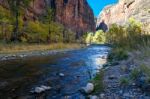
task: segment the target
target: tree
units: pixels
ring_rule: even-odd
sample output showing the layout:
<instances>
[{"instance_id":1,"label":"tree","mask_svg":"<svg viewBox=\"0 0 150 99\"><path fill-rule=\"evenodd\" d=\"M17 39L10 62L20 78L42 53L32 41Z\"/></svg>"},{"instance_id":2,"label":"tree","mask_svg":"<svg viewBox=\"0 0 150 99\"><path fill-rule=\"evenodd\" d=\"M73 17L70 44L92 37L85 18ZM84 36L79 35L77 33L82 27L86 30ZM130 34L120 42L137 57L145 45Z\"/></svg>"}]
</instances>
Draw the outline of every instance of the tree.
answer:
<instances>
[{"instance_id":1,"label":"tree","mask_svg":"<svg viewBox=\"0 0 150 99\"><path fill-rule=\"evenodd\" d=\"M97 44L104 43L105 43L106 39L105 38L105 32L104 34L103 30L100 30L96 31L96 32L93 38L93 42Z\"/></svg>"},{"instance_id":2,"label":"tree","mask_svg":"<svg viewBox=\"0 0 150 99\"><path fill-rule=\"evenodd\" d=\"M53 9L51 9L47 7L47 11L48 17L47 16L48 19L49 29L48 33L49 31L48 35L49 33L48 38L49 42L51 39L51 28L50 30L51 26L50 28L51 24L52 21L54 16L54 12Z\"/></svg>"},{"instance_id":3,"label":"tree","mask_svg":"<svg viewBox=\"0 0 150 99\"><path fill-rule=\"evenodd\" d=\"M91 44L93 41L93 33L91 32L87 34L86 41L87 44Z\"/></svg>"},{"instance_id":4,"label":"tree","mask_svg":"<svg viewBox=\"0 0 150 99\"><path fill-rule=\"evenodd\" d=\"M19 19L21 7L27 7L30 1L31 0L8 0L8 3L11 11L13 15L14 16L15 16L14 26L13 33L11 39L13 41L19 40L19 25L18 27L19 23Z\"/></svg>"},{"instance_id":5,"label":"tree","mask_svg":"<svg viewBox=\"0 0 150 99\"><path fill-rule=\"evenodd\" d=\"M1 31L3 40L7 41L6 40L6 28L5 28L9 21L7 18L3 18L1 19L0 20L0 25L2 26L2 30Z\"/></svg>"},{"instance_id":6,"label":"tree","mask_svg":"<svg viewBox=\"0 0 150 99\"><path fill-rule=\"evenodd\" d=\"M48 33L48 37L47 38L49 43L51 40L51 23L54 19L54 10L50 7L49 6L47 2L47 0L45 0L46 4L46 13L47 11L45 18L45 23L48 23L49 27Z\"/></svg>"}]
</instances>

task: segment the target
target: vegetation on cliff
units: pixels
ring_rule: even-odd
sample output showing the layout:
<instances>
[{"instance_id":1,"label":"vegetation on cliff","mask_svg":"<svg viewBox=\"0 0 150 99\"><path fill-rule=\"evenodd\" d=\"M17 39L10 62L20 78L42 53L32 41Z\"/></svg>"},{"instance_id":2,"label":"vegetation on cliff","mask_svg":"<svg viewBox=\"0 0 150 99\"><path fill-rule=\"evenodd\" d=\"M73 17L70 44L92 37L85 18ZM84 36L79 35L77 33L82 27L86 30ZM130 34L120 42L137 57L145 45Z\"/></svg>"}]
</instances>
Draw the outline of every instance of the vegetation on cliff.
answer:
<instances>
[{"instance_id":1,"label":"vegetation on cliff","mask_svg":"<svg viewBox=\"0 0 150 99\"><path fill-rule=\"evenodd\" d=\"M53 45L51 47L55 44L56 45L57 43L58 47L60 45L66 45L61 43L69 43L70 45L73 43L81 43L84 41L84 37L81 36L81 37L77 39L77 37L76 33L71 30L72 29L66 27L62 24L59 23L55 21L55 9L51 8L50 8L47 4L45 8L46 12L42 15L35 18L37 19L33 19L26 15L28 13L27 10L29 10L32 4L30 0L22 0L24 1L16 0L6 0L5 3L7 4L4 4L0 5L0 41L1 51L4 51L5 48L6 50L8 46L10 46L14 45L14 49L12 48L11 47L12 52L14 50L15 52L15 46L21 45L23 46L19 48L21 49L25 49L26 48L21 48L25 45L33 45L38 44L38 47L41 43L41 47L43 44L47 44L47 46Z\"/></svg>"},{"instance_id":2,"label":"vegetation on cliff","mask_svg":"<svg viewBox=\"0 0 150 99\"><path fill-rule=\"evenodd\" d=\"M6 42L16 41L30 43L47 43L68 42L75 42L75 33L70 30L67 29L62 25L53 21L52 18L53 16L50 15L51 16L46 15L45 17L40 20L33 21L33 20L24 21L23 14L24 12L20 13L18 10L20 9L15 7L14 10L10 10L2 7L1 5L0 7L0 26L1 30L0 31L0 41L8 43ZM18 13L16 17L14 17L14 15L15 9L17 9L17 11L15 14ZM53 15L52 13L53 13L52 11L48 11L49 15L50 13ZM12 9L14 8L9 8Z\"/></svg>"}]
</instances>

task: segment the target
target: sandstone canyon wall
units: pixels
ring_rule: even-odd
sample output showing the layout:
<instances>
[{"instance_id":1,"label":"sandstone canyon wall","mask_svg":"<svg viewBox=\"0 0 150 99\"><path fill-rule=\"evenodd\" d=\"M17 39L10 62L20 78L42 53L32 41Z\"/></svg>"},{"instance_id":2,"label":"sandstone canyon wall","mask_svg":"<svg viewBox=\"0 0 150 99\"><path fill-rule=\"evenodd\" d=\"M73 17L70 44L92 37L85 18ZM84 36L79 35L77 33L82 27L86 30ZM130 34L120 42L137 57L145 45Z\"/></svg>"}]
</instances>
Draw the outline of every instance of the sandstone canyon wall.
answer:
<instances>
[{"instance_id":1,"label":"sandstone canyon wall","mask_svg":"<svg viewBox=\"0 0 150 99\"><path fill-rule=\"evenodd\" d=\"M34 5L33 11L37 14L38 14L38 16L44 13L42 12L45 12L45 5L48 4L48 6L54 9L55 13L55 20L60 23L64 25L66 27L74 31L79 34L83 34L83 33L91 31L95 31L95 27L94 16L93 12L88 4L86 0L35 0L34 3L35 7Z\"/></svg>"},{"instance_id":2,"label":"sandstone canyon wall","mask_svg":"<svg viewBox=\"0 0 150 99\"><path fill-rule=\"evenodd\" d=\"M94 15L92 10L88 4L86 0L32 0L30 6L31 7L25 8L26 13L25 17L28 19L32 19L34 20L38 19L38 18L46 13L46 8L47 6L53 9L54 9L54 11L55 21L60 23L64 25L65 27L70 29L78 34L79 34L79 36L86 32L95 31L95 28ZM5 6L7 6L7 4L5 0L0 0L0 5Z\"/></svg>"},{"instance_id":3,"label":"sandstone canyon wall","mask_svg":"<svg viewBox=\"0 0 150 99\"><path fill-rule=\"evenodd\" d=\"M141 22L145 24L146 27L147 25L147 29L149 28L150 30L150 0L118 0L120 1L116 4L107 6L108 7L105 7L98 17L96 25L98 29L103 29L105 24L109 27L111 24L115 23L120 25L124 25L124 24L129 21L127 20L131 17L132 17ZM101 23L105 23L104 25Z\"/></svg>"}]
</instances>

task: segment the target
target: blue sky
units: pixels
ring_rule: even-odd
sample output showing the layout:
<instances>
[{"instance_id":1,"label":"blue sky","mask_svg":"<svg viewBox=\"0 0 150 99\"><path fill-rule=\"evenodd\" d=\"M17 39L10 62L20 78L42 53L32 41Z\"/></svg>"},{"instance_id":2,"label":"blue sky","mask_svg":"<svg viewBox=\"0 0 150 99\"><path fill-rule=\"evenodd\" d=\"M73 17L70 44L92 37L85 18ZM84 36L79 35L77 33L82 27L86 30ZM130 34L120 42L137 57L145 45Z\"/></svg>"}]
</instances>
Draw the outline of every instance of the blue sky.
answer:
<instances>
[{"instance_id":1,"label":"blue sky","mask_svg":"<svg viewBox=\"0 0 150 99\"><path fill-rule=\"evenodd\" d=\"M119 0L87 0L89 4L93 10L95 16L98 16L100 12L105 6L109 4L113 4L117 2Z\"/></svg>"}]
</instances>

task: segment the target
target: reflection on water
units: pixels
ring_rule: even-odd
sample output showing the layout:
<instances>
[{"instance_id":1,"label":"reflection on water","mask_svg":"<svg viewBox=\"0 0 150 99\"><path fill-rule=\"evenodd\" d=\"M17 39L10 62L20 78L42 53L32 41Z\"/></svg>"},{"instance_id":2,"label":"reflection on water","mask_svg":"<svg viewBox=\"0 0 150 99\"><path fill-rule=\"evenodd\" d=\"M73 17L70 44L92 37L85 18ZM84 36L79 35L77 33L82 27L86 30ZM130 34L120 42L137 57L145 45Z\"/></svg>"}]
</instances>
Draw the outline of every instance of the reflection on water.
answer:
<instances>
[{"instance_id":1,"label":"reflection on water","mask_svg":"<svg viewBox=\"0 0 150 99\"><path fill-rule=\"evenodd\" d=\"M25 59L21 59L6 61L0 62L0 99L5 99L8 97L14 98L25 97L30 97L30 99L35 99L35 96L30 94L30 90L35 87L41 85L47 85L52 87L52 90L48 91L39 97L46 97L46 99L59 99L66 96L67 95L71 96L73 99L77 99L82 96L78 91L81 87L86 85L90 78L90 76L94 76L106 61L106 59L102 59L102 56L107 56L107 52L109 51L109 48L105 46L91 46L89 47L84 49L72 51L65 53L60 53L56 55L46 56L36 57L32 57ZM62 73L66 76L65 77L61 77L57 74ZM90 74L89 76L89 72L90 70Z\"/></svg>"}]
</instances>

